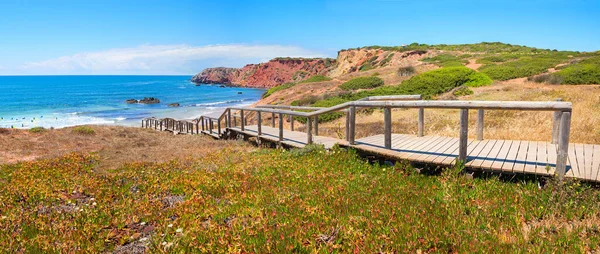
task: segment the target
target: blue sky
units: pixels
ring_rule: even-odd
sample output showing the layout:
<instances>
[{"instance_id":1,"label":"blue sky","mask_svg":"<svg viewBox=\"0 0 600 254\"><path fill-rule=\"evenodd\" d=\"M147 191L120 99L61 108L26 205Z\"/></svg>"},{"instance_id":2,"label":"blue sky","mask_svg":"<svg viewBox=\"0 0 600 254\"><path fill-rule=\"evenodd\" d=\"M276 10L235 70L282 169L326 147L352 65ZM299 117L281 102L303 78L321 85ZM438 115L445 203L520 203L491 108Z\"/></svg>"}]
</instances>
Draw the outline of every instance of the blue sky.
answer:
<instances>
[{"instance_id":1,"label":"blue sky","mask_svg":"<svg viewBox=\"0 0 600 254\"><path fill-rule=\"evenodd\" d=\"M5 0L0 2L0 75L23 74L192 74L206 67L219 66L239 67L247 63L264 61L277 56L334 57L339 49L372 45L398 45L416 42L432 44L474 43L484 41L498 41L550 49L589 51L600 50L600 1L575 0L571 1L413 1L398 0L294 1L109 1L76 0L70 1L33 1Z\"/></svg>"}]
</instances>

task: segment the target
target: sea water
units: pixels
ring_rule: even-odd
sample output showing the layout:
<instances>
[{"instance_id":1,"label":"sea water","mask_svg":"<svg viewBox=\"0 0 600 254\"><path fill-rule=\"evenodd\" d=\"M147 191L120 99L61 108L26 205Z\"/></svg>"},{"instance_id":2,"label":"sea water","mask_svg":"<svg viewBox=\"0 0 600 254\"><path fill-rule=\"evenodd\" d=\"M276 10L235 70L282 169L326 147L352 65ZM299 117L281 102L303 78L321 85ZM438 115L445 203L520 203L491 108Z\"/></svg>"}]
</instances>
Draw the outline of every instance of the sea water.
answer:
<instances>
[{"instance_id":1,"label":"sea water","mask_svg":"<svg viewBox=\"0 0 600 254\"><path fill-rule=\"evenodd\" d=\"M221 110L226 107L250 105L258 100L265 91L261 89L230 87L222 87L222 85L200 85L190 82L191 76L0 76L0 128L30 128L34 127L57 128L87 124L103 124L133 126L139 126L142 118L153 116L159 118L169 117L179 119L193 119L203 114ZM160 100L160 104L126 104L127 99L141 99L145 97L154 97ZM180 107L167 107L171 103L179 103Z\"/></svg>"}]
</instances>

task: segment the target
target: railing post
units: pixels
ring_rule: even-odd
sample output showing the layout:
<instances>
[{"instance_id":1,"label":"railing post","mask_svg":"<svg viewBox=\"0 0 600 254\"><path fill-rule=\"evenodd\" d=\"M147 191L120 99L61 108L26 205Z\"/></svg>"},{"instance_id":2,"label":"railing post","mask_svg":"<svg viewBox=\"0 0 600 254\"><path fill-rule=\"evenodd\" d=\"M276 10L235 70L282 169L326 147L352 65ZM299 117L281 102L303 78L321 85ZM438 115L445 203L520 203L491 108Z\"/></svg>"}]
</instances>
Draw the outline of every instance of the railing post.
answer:
<instances>
[{"instance_id":1,"label":"railing post","mask_svg":"<svg viewBox=\"0 0 600 254\"><path fill-rule=\"evenodd\" d=\"M460 129L459 150L458 161L462 163L465 163L467 159L467 155L468 135L468 109L461 109L460 112Z\"/></svg>"},{"instance_id":2,"label":"railing post","mask_svg":"<svg viewBox=\"0 0 600 254\"><path fill-rule=\"evenodd\" d=\"M552 140L551 144L557 144L559 141L560 126L561 122L562 111L555 111L553 117L553 121ZM562 101L561 97L554 100L557 101Z\"/></svg>"},{"instance_id":3,"label":"railing post","mask_svg":"<svg viewBox=\"0 0 600 254\"><path fill-rule=\"evenodd\" d=\"M558 140L558 149L556 165L556 171L560 180L563 179L566 172L566 168L568 159L568 151L570 131L571 116L571 112L565 111L561 113L560 127L559 130L560 134Z\"/></svg>"},{"instance_id":4,"label":"railing post","mask_svg":"<svg viewBox=\"0 0 600 254\"><path fill-rule=\"evenodd\" d=\"M241 126L241 130L244 131L245 129L244 113L244 110L240 110Z\"/></svg>"},{"instance_id":5,"label":"railing post","mask_svg":"<svg viewBox=\"0 0 600 254\"><path fill-rule=\"evenodd\" d=\"M346 117L345 128L345 132L346 136L345 134L346 141L349 141L349 121L350 119L349 114L349 110L346 110Z\"/></svg>"},{"instance_id":6,"label":"railing post","mask_svg":"<svg viewBox=\"0 0 600 254\"><path fill-rule=\"evenodd\" d=\"M163 121L160 121L160 131L163 131Z\"/></svg>"},{"instance_id":7,"label":"railing post","mask_svg":"<svg viewBox=\"0 0 600 254\"><path fill-rule=\"evenodd\" d=\"M477 140L483 140L484 122L484 110L482 109L478 109L477 120Z\"/></svg>"},{"instance_id":8,"label":"railing post","mask_svg":"<svg viewBox=\"0 0 600 254\"><path fill-rule=\"evenodd\" d=\"M221 129L221 119L219 118L217 119L217 123L218 135L220 136L222 132Z\"/></svg>"},{"instance_id":9,"label":"railing post","mask_svg":"<svg viewBox=\"0 0 600 254\"><path fill-rule=\"evenodd\" d=\"M205 131L205 120L202 116L200 119L201 123L202 121L201 128L202 126L202 131Z\"/></svg>"},{"instance_id":10,"label":"railing post","mask_svg":"<svg viewBox=\"0 0 600 254\"><path fill-rule=\"evenodd\" d=\"M355 143L355 122L356 108L355 106L351 106L349 109L349 136L348 140L349 144L354 145Z\"/></svg>"},{"instance_id":11,"label":"railing post","mask_svg":"<svg viewBox=\"0 0 600 254\"><path fill-rule=\"evenodd\" d=\"M282 142L283 140L283 114L281 113L279 113L279 142Z\"/></svg>"},{"instance_id":12,"label":"railing post","mask_svg":"<svg viewBox=\"0 0 600 254\"><path fill-rule=\"evenodd\" d=\"M274 129L275 125L275 113L272 113L272 126Z\"/></svg>"},{"instance_id":13,"label":"railing post","mask_svg":"<svg viewBox=\"0 0 600 254\"><path fill-rule=\"evenodd\" d=\"M314 132L315 136L318 136L318 116L315 116L314 121Z\"/></svg>"},{"instance_id":14,"label":"railing post","mask_svg":"<svg viewBox=\"0 0 600 254\"><path fill-rule=\"evenodd\" d=\"M196 125L196 134L199 134L200 133L199 128L199 123L197 120Z\"/></svg>"},{"instance_id":15,"label":"railing post","mask_svg":"<svg viewBox=\"0 0 600 254\"><path fill-rule=\"evenodd\" d=\"M261 111L257 111L257 127L258 135L260 136L262 133L262 127L261 125L262 121L261 116Z\"/></svg>"},{"instance_id":16,"label":"railing post","mask_svg":"<svg viewBox=\"0 0 600 254\"><path fill-rule=\"evenodd\" d=\"M293 115L289 115L290 125L291 131L294 131L294 117Z\"/></svg>"},{"instance_id":17,"label":"railing post","mask_svg":"<svg viewBox=\"0 0 600 254\"><path fill-rule=\"evenodd\" d=\"M209 119L209 125L210 131L209 131L211 135L213 132L213 120L211 119Z\"/></svg>"},{"instance_id":18,"label":"railing post","mask_svg":"<svg viewBox=\"0 0 600 254\"><path fill-rule=\"evenodd\" d=\"M237 125L237 119L236 121L237 117L233 116L233 127L236 127Z\"/></svg>"},{"instance_id":19,"label":"railing post","mask_svg":"<svg viewBox=\"0 0 600 254\"><path fill-rule=\"evenodd\" d=\"M423 137L424 135L424 108L419 108L418 111L418 137Z\"/></svg>"},{"instance_id":20,"label":"railing post","mask_svg":"<svg viewBox=\"0 0 600 254\"><path fill-rule=\"evenodd\" d=\"M385 148L390 149L391 149L391 137L392 127L391 112L391 108L389 107L385 107L384 110L384 144Z\"/></svg>"},{"instance_id":21,"label":"railing post","mask_svg":"<svg viewBox=\"0 0 600 254\"><path fill-rule=\"evenodd\" d=\"M141 128L144 128L144 119L142 119L141 122Z\"/></svg>"},{"instance_id":22,"label":"railing post","mask_svg":"<svg viewBox=\"0 0 600 254\"><path fill-rule=\"evenodd\" d=\"M312 135L312 119L311 117L307 117L307 121L306 125L307 131L307 144L311 144L313 140Z\"/></svg>"},{"instance_id":23,"label":"railing post","mask_svg":"<svg viewBox=\"0 0 600 254\"><path fill-rule=\"evenodd\" d=\"M227 127L231 128L232 127L231 124L231 109L228 109L227 112Z\"/></svg>"}]
</instances>

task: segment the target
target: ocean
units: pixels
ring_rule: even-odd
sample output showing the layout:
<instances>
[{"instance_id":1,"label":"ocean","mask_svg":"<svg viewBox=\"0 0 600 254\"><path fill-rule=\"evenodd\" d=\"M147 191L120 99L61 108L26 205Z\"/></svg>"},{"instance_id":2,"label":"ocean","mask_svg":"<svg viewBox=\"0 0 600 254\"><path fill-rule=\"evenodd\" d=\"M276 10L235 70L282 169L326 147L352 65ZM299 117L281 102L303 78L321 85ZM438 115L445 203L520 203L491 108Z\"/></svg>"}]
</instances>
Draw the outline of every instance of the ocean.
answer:
<instances>
[{"instance_id":1,"label":"ocean","mask_svg":"<svg viewBox=\"0 0 600 254\"><path fill-rule=\"evenodd\" d=\"M0 76L0 127L7 128L30 128L34 127L57 128L87 124L99 124L133 126L139 126L142 118L154 116L159 118L168 117L179 119L191 119L196 118L202 114L220 110L225 107L249 105L259 100L265 90L261 89L230 87L222 87L218 85L197 85L189 81L192 76ZM126 104L126 99L142 99L146 97L156 97L162 102L158 104ZM167 107L171 103L179 103L181 107Z\"/></svg>"}]
</instances>

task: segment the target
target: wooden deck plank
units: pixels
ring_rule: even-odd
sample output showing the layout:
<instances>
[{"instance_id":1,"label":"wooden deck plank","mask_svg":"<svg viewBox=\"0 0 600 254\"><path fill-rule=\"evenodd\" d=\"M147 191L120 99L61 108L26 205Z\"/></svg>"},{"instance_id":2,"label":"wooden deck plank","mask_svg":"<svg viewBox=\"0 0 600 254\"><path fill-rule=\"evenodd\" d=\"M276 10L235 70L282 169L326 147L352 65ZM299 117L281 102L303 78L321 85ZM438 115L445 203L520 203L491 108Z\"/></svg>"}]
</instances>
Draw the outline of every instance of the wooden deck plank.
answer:
<instances>
[{"instance_id":1,"label":"wooden deck plank","mask_svg":"<svg viewBox=\"0 0 600 254\"><path fill-rule=\"evenodd\" d=\"M548 152L547 142L542 142L538 141L537 144L537 153L536 168L536 172L538 172L538 174L547 175L549 174Z\"/></svg>"},{"instance_id":2,"label":"wooden deck plank","mask_svg":"<svg viewBox=\"0 0 600 254\"><path fill-rule=\"evenodd\" d=\"M501 170L514 173L514 166L517 159L517 155L519 151L522 142L519 140L513 140L509 151L505 158L505 160L501 167Z\"/></svg>"},{"instance_id":3,"label":"wooden deck plank","mask_svg":"<svg viewBox=\"0 0 600 254\"><path fill-rule=\"evenodd\" d=\"M473 160L469 162L470 165L468 166L475 168L480 168L482 163L485 161L488 155L494 146L497 142L497 140L490 140L481 151L477 157Z\"/></svg>"},{"instance_id":4,"label":"wooden deck plank","mask_svg":"<svg viewBox=\"0 0 600 254\"><path fill-rule=\"evenodd\" d=\"M569 144L568 153L568 159L569 163L571 166L571 170L568 171L566 175L568 175L572 177L576 177L577 174L578 176L579 169L577 161L576 153L575 152L575 148L574 144Z\"/></svg>"},{"instance_id":5,"label":"wooden deck plank","mask_svg":"<svg viewBox=\"0 0 600 254\"><path fill-rule=\"evenodd\" d=\"M441 164L450 165L454 165L456 160L458 156L458 153L459 145L456 145L452 151L442 160ZM475 140L474 140L470 140L467 147L467 159L471 154L483 141Z\"/></svg>"},{"instance_id":6,"label":"wooden deck plank","mask_svg":"<svg viewBox=\"0 0 600 254\"><path fill-rule=\"evenodd\" d=\"M549 167L549 169L548 174L553 175L556 173L556 169L557 149L557 145L549 143L546 143L547 147L547 159Z\"/></svg>"},{"instance_id":7,"label":"wooden deck plank","mask_svg":"<svg viewBox=\"0 0 600 254\"><path fill-rule=\"evenodd\" d=\"M502 166L506 161L506 159L510 150L511 150L513 141L511 140L506 140L496 156L495 160L494 161L490 167L493 170L502 170Z\"/></svg>"},{"instance_id":8,"label":"wooden deck plank","mask_svg":"<svg viewBox=\"0 0 600 254\"><path fill-rule=\"evenodd\" d=\"M574 144L576 157L577 157L577 162L579 171L577 172L576 177L581 178L585 177L586 168L585 167L585 162L584 149L582 144Z\"/></svg>"},{"instance_id":9,"label":"wooden deck plank","mask_svg":"<svg viewBox=\"0 0 600 254\"><path fill-rule=\"evenodd\" d=\"M465 165L465 166L469 167L472 165L473 161L477 159L483 150L487 145L490 141L491 140L485 140L481 142L480 142L476 148L471 151L473 152L469 153L468 152L467 161Z\"/></svg>"},{"instance_id":10,"label":"wooden deck plank","mask_svg":"<svg viewBox=\"0 0 600 254\"><path fill-rule=\"evenodd\" d=\"M483 160L481 164L479 167L483 169L491 169L491 167L493 163L497 157L505 142L505 140L498 140L490 150L484 161Z\"/></svg>"},{"instance_id":11,"label":"wooden deck plank","mask_svg":"<svg viewBox=\"0 0 600 254\"><path fill-rule=\"evenodd\" d=\"M535 141L530 141L528 144L528 149L527 156L525 162L524 168L524 172L528 173L532 173L535 174L536 172L536 168L537 148L537 142Z\"/></svg>"},{"instance_id":12,"label":"wooden deck plank","mask_svg":"<svg viewBox=\"0 0 600 254\"><path fill-rule=\"evenodd\" d=\"M458 151L459 143L459 139L455 138L454 138L437 152L434 156L427 158L429 160L436 164L449 165L451 165L452 160L447 160L449 161L445 163L446 159L450 157L455 157L459 156L457 154L454 156L453 153ZM471 139L467 145L468 146L472 141Z\"/></svg>"},{"instance_id":13,"label":"wooden deck plank","mask_svg":"<svg viewBox=\"0 0 600 254\"><path fill-rule=\"evenodd\" d=\"M525 173L524 170L526 163L528 150L529 148L529 141L522 141L520 145L520 148L517 154L517 158L513 167L513 172L516 173Z\"/></svg>"},{"instance_id":14,"label":"wooden deck plank","mask_svg":"<svg viewBox=\"0 0 600 254\"><path fill-rule=\"evenodd\" d=\"M444 149L447 143L451 142L455 139L454 138L444 137L440 139L435 144L425 149L423 149L424 153L419 156L418 160L425 162L431 162L431 157L436 153L443 149Z\"/></svg>"},{"instance_id":15,"label":"wooden deck plank","mask_svg":"<svg viewBox=\"0 0 600 254\"><path fill-rule=\"evenodd\" d=\"M415 136L404 135L400 135L400 137L397 141L393 142L392 143L392 149L400 149L406 144L407 144L412 141L416 140L417 137Z\"/></svg>"},{"instance_id":16,"label":"wooden deck plank","mask_svg":"<svg viewBox=\"0 0 600 254\"><path fill-rule=\"evenodd\" d=\"M598 181L598 176L600 176L600 145L594 145L593 148L594 152L593 153L593 158L592 169L595 170L595 176L594 180Z\"/></svg>"},{"instance_id":17,"label":"wooden deck plank","mask_svg":"<svg viewBox=\"0 0 600 254\"><path fill-rule=\"evenodd\" d=\"M596 179L592 176L594 172L595 173L592 166L593 164L593 152L594 148L593 145L587 144L583 145L585 162L584 160L585 175L585 179Z\"/></svg>"}]
</instances>

